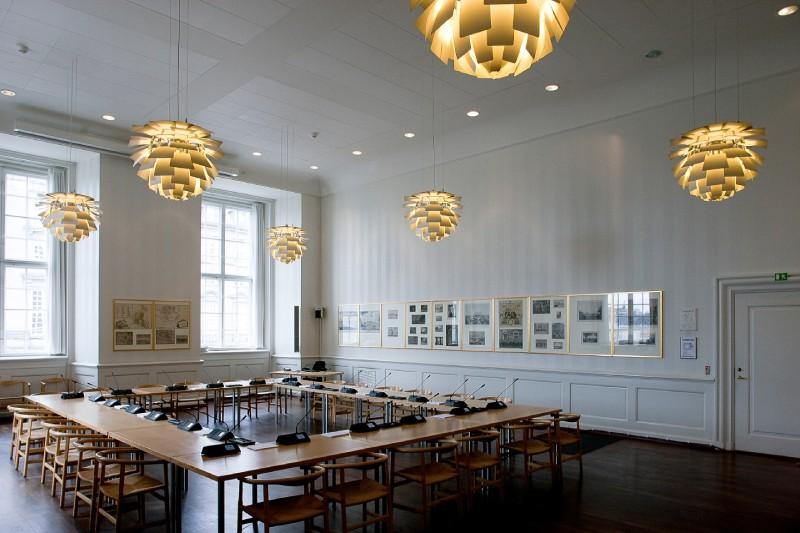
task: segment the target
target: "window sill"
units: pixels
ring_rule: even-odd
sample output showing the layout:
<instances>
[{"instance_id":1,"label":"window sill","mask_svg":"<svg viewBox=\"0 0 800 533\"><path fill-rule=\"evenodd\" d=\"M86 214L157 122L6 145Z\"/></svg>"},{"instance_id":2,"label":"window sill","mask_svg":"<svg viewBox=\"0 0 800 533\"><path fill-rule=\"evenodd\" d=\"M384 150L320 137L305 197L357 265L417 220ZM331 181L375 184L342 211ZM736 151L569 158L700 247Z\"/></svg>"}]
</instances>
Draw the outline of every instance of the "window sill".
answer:
<instances>
[{"instance_id":1,"label":"window sill","mask_svg":"<svg viewBox=\"0 0 800 533\"><path fill-rule=\"evenodd\" d=\"M201 352L203 354L218 354L222 355L227 354L259 354L257 353L269 354L269 349L202 349Z\"/></svg>"},{"instance_id":2,"label":"window sill","mask_svg":"<svg viewBox=\"0 0 800 533\"><path fill-rule=\"evenodd\" d=\"M10 355L0 354L0 362L27 361L44 361L63 360L67 358L67 356L63 354L49 355L39 355L41 354L32 355L16 354Z\"/></svg>"}]
</instances>

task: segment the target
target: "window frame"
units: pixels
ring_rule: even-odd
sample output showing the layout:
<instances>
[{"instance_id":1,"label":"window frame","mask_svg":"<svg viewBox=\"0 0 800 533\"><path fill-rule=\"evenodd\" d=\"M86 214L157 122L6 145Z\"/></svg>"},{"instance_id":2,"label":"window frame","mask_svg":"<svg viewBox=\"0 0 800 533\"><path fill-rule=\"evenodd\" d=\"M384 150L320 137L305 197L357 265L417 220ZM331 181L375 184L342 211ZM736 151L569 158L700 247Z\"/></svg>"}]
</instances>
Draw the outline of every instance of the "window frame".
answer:
<instances>
[{"instance_id":1,"label":"window frame","mask_svg":"<svg viewBox=\"0 0 800 533\"><path fill-rule=\"evenodd\" d=\"M28 165L0 159L0 359L20 357L39 357L52 355L49 349L53 326L51 322L53 309L56 304L52 297L51 277L53 265L51 264L52 256L50 248L54 244L49 242L45 260L41 261L14 259L6 259L5 252L6 236L5 232L6 226L6 191L7 177L8 173L33 177L40 177L46 179L48 191L52 188L52 180L48 168ZM24 351L20 352L6 352L5 323L5 275L6 267L33 268L44 268L47 281L45 290L48 306L43 312L46 326L44 330L45 338L45 347L43 351L39 352ZM61 294L60 298L65 298L66 294Z\"/></svg>"},{"instance_id":2,"label":"window frame","mask_svg":"<svg viewBox=\"0 0 800 533\"><path fill-rule=\"evenodd\" d=\"M220 207L220 240L219 273L204 273L201 266L201 318L200 323L202 340L202 281L206 279L214 279L218 281L220 290L221 322L220 340L224 339L225 295L225 281L248 281L252 282L253 306L253 323L255 342L255 347L207 346L201 344L201 352L238 352L267 350L271 336L270 320L272 312L272 274L265 239L260 234L260 229L271 225L274 208L274 202L270 199L254 197L227 191L217 191L203 193L201 203ZM225 210L226 206L256 210L257 218L254 222L254 260L252 276L225 273ZM259 278L263 269L263 279Z\"/></svg>"}]
</instances>

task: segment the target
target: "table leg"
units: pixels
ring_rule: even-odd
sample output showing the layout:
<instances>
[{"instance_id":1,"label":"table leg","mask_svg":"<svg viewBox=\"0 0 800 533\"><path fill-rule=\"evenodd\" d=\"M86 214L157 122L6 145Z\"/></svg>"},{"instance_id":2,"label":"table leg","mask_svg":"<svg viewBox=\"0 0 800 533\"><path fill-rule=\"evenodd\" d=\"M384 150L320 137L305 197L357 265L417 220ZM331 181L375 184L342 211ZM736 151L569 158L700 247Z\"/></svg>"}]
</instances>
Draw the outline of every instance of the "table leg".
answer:
<instances>
[{"instance_id":1,"label":"table leg","mask_svg":"<svg viewBox=\"0 0 800 533\"><path fill-rule=\"evenodd\" d=\"M355 422L361 422L363 415L363 407L364 401L360 398L356 398L355 405L355 415L354 413Z\"/></svg>"},{"instance_id":2,"label":"table leg","mask_svg":"<svg viewBox=\"0 0 800 533\"><path fill-rule=\"evenodd\" d=\"M177 533L181 533L182 523L182 496L184 485L184 469L170 462L171 478L171 489L170 493L171 503L172 519L171 530Z\"/></svg>"},{"instance_id":3,"label":"table leg","mask_svg":"<svg viewBox=\"0 0 800 533\"><path fill-rule=\"evenodd\" d=\"M305 408L305 421L306 431L310 433L312 429L311 427L312 423L311 417L312 419L313 398L311 394L305 391L304 390L302 394Z\"/></svg>"},{"instance_id":4,"label":"table leg","mask_svg":"<svg viewBox=\"0 0 800 533\"><path fill-rule=\"evenodd\" d=\"M321 394L322 412L322 433L327 433L329 430L329 398L328 394Z\"/></svg>"},{"instance_id":5,"label":"table leg","mask_svg":"<svg viewBox=\"0 0 800 533\"><path fill-rule=\"evenodd\" d=\"M556 478L556 485L561 488L563 481L562 446L560 444L560 432L559 413L552 414L553 420L553 428L555 443Z\"/></svg>"},{"instance_id":6,"label":"table leg","mask_svg":"<svg viewBox=\"0 0 800 533\"><path fill-rule=\"evenodd\" d=\"M389 423L394 420L394 406L392 401L388 401L385 405L384 412L384 422Z\"/></svg>"},{"instance_id":7,"label":"table leg","mask_svg":"<svg viewBox=\"0 0 800 533\"><path fill-rule=\"evenodd\" d=\"M224 533L225 529L225 485L223 480L219 480L217 484L218 495L217 510L218 533Z\"/></svg>"}]
</instances>

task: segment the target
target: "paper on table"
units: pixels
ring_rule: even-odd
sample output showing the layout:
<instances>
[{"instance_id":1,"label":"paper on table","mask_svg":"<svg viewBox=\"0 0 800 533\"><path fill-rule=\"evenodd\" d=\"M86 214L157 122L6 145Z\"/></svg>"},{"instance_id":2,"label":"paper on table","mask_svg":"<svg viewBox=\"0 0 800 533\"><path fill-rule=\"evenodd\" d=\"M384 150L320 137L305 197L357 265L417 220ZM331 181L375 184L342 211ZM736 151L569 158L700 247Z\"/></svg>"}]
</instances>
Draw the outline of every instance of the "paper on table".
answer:
<instances>
[{"instance_id":1,"label":"paper on table","mask_svg":"<svg viewBox=\"0 0 800 533\"><path fill-rule=\"evenodd\" d=\"M332 438L349 435L350 431L346 429L344 430L340 430L321 434L324 437Z\"/></svg>"},{"instance_id":2,"label":"paper on table","mask_svg":"<svg viewBox=\"0 0 800 533\"><path fill-rule=\"evenodd\" d=\"M259 450L269 449L277 447L279 445L274 441L269 442L257 443L255 444L250 446L249 449L258 451Z\"/></svg>"},{"instance_id":3,"label":"paper on table","mask_svg":"<svg viewBox=\"0 0 800 533\"><path fill-rule=\"evenodd\" d=\"M454 416L454 415L447 413L443 413L441 414L437 414L430 417L431 418L443 419L448 418Z\"/></svg>"}]
</instances>

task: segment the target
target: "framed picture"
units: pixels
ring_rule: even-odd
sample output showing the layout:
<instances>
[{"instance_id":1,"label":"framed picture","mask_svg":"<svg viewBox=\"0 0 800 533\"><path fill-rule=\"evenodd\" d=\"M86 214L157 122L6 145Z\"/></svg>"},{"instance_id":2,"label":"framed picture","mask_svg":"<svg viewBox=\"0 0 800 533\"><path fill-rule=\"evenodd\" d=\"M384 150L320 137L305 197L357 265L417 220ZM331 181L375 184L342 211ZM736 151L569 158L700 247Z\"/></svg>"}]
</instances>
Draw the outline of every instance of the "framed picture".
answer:
<instances>
[{"instance_id":1,"label":"framed picture","mask_svg":"<svg viewBox=\"0 0 800 533\"><path fill-rule=\"evenodd\" d=\"M434 349L459 350L461 346L461 303L457 300L450 300L448 301L438 301L432 302L433 310L433 343L432 345Z\"/></svg>"},{"instance_id":2,"label":"framed picture","mask_svg":"<svg viewBox=\"0 0 800 533\"><path fill-rule=\"evenodd\" d=\"M475 300L466 300L462 301L462 349L468 351L492 351L494 343L493 340L494 326L493 303L491 299L477 299Z\"/></svg>"},{"instance_id":3,"label":"framed picture","mask_svg":"<svg viewBox=\"0 0 800 533\"><path fill-rule=\"evenodd\" d=\"M381 343L384 348L404 348L405 318L405 304L401 303L388 303L382 305L382 318L381 322L382 330L382 338Z\"/></svg>"},{"instance_id":4,"label":"framed picture","mask_svg":"<svg viewBox=\"0 0 800 533\"><path fill-rule=\"evenodd\" d=\"M653 357L663 357L662 334L662 291L642 291L640 292L621 292L611 295L613 299L613 338L612 355L618 355Z\"/></svg>"},{"instance_id":5,"label":"framed picture","mask_svg":"<svg viewBox=\"0 0 800 533\"><path fill-rule=\"evenodd\" d=\"M515 298L503 298L494 300L495 318L495 347L496 351L523 352L528 351L528 315L529 299L525 296Z\"/></svg>"},{"instance_id":6,"label":"framed picture","mask_svg":"<svg viewBox=\"0 0 800 533\"><path fill-rule=\"evenodd\" d=\"M359 306L354 304L338 305L338 346L359 346Z\"/></svg>"},{"instance_id":7,"label":"framed picture","mask_svg":"<svg viewBox=\"0 0 800 533\"><path fill-rule=\"evenodd\" d=\"M611 355L611 332L612 328L611 313L612 297L608 294L580 294L570 296L568 300L569 316L568 336L569 342L569 352L580 355Z\"/></svg>"},{"instance_id":8,"label":"framed picture","mask_svg":"<svg viewBox=\"0 0 800 533\"><path fill-rule=\"evenodd\" d=\"M154 350L190 349L191 333L191 302L186 300L166 301L156 300L154 304Z\"/></svg>"},{"instance_id":9,"label":"framed picture","mask_svg":"<svg viewBox=\"0 0 800 533\"><path fill-rule=\"evenodd\" d=\"M530 296L530 339L530 351L537 353L568 353L568 326L569 322L568 307L568 297L564 295L557 295L553 296Z\"/></svg>"},{"instance_id":10,"label":"framed picture","mask_svg":"<svg viewBox=\"0 0 800 533\"><path fill-rule=\"evenodd\" d=\"M381 346L381 304L361 304L359 307L359 346L366 347L377 347Z\"/></svg>"},{"instance_id":11,"label":"framed picture","mask_svg":"<svg viewBox=\"0 0 800 533\"><path fill-rule=\"evenodd\" d=\"M427 349L431 347L432 341L431 318L432 312L432 302L411 302L406 304L406 348L412 348Z\"/></svg>"},{"instance_id":12,"label":"framed picture","mask_svg":"<svg viewBox=\"0 0 800 533\"><path fill-rule=\"evenodd\" d=\"M114 299L112 303L113 309L113 324L112 347L114 351L153 350L153 322L154 302L146 300L130 300Z\"/></svg>"}]
</instances>

